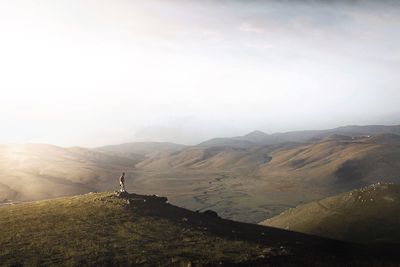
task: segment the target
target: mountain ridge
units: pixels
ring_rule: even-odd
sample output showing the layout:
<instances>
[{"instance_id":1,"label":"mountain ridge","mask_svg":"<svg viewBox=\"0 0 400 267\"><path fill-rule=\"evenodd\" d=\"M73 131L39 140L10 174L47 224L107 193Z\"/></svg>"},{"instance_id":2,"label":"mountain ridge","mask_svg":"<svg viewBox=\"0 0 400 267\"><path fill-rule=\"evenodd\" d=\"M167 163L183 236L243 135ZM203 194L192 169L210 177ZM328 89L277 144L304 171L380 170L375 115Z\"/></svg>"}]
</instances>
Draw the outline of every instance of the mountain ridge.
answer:
<instances>
[{"instance_id":1,"label":"mountain ridge","mask_svg":"<svg viewBox=\"0 0 400 267\"><path fill-rule=\"evenodd\" d=\"M322 139L334 134L355 136L388 133L400 134L400 125L349 125L330 129L320 130L307 130L297 131L279 132L268 134L258 130L249 133L243 136L215 138L201 142L198 146L209 146L211 145L216 146L220 142L233 145L235 141L242 142L241 147L246 146L246 141L248 147L261 143L264 144L277 144L281 142L306 142L313 138L317 138Z\"/></svg>"}]
</instances>

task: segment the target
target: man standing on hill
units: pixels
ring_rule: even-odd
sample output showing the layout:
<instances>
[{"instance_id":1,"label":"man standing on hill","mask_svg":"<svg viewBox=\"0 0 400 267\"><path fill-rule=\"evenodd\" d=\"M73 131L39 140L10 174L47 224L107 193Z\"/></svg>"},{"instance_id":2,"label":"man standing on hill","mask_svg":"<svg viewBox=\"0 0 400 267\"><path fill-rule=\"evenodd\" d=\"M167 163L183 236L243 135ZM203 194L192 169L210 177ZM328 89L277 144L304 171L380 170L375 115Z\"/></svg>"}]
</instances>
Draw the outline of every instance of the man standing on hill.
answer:
<instances>
[{"instance_id":1,"label":"man standing on hill","mask_svg":"<svg viewBox=\"0 0 400 267\"><path fill-rule=\"evenodd\" d=\"M120 192L126 192L125 187L125 172L122 172L122 174L119 179L120 185Z\"/></svg>"}]
</instances>

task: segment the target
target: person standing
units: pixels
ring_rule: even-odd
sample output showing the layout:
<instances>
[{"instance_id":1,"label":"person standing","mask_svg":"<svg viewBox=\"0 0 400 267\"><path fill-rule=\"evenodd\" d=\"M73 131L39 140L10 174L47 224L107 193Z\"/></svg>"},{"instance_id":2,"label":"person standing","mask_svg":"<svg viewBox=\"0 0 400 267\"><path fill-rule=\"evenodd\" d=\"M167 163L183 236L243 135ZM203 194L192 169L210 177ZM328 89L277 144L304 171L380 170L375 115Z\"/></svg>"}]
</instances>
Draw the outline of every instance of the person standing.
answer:
<instances>
[{"instance_id":1,"label":"person standing","mask_svg":"<svg viewBox=\"0 0 400 267\"><path fill-rule=\"evenodd\" d=\"M122 174L119 179L120 185L120 192L126 192L125 187L125 172L122 172Z\"/></svg>"}]
</instances>

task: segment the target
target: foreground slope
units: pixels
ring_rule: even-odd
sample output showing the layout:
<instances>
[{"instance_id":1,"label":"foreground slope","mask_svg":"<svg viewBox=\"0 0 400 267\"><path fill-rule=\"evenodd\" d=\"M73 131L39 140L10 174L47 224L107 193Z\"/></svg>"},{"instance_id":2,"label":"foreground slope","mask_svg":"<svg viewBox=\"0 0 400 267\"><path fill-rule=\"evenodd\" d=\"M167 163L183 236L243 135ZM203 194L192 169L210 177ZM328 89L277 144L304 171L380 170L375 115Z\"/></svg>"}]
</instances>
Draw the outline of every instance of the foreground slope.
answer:
<instances>
[{"instance_id":1,"label":"foreground slope","mask_svg":"<svg viewBox=\"0 0 400 267\"><path fill-rule=\"evenodd\" d=\"M267 220L260 224L311 234L332 238L357 242L393 242L400 243L400 208L400 185L390 184L376 184L368 187L341 194L337 196L327 198L322 200L299 206L293 209L287 210L280 215Z\"/></svg>"},{"instance_id":2,"label":"foreground slope","mask_svg":"<svg viewBox=\"0 0 400 267\"><path fill-rule=\"evenodd\" d=\"M400 260L395 254L397 248L393 246L391 251L378 247L370 248L261 226L234 222L221 219L211 212L205 213L197 213L170 205L162 198L132 194L121 198L111 193L94 193L80 196L6 206L0 207L0 262L5 265L88 265L97 266L112 265L167 266L209 265L228 266L240 265L245 266L335 266L345 262L351 265L365 266L394 263Z\"/></svg>"}]
</instances>

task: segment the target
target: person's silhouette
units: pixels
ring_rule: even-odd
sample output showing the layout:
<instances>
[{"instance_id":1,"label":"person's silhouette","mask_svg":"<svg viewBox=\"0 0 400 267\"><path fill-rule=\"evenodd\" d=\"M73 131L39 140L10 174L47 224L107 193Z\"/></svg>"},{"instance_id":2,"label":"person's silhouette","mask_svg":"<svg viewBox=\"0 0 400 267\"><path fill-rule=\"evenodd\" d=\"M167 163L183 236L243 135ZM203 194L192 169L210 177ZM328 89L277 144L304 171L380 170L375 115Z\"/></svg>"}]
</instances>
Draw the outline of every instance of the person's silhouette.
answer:
<instances>
[{"instance_id":1,"label":"person's silhouette","mask_svg":"<svg viewBox=\"0 0 400 267\"><path fill-rule=\"evenodd\" d=\"M122 174L119 179L120 185L120 192L126 192L125 187L125 172L122 172Z\"/></svg>"}]
</instances>

